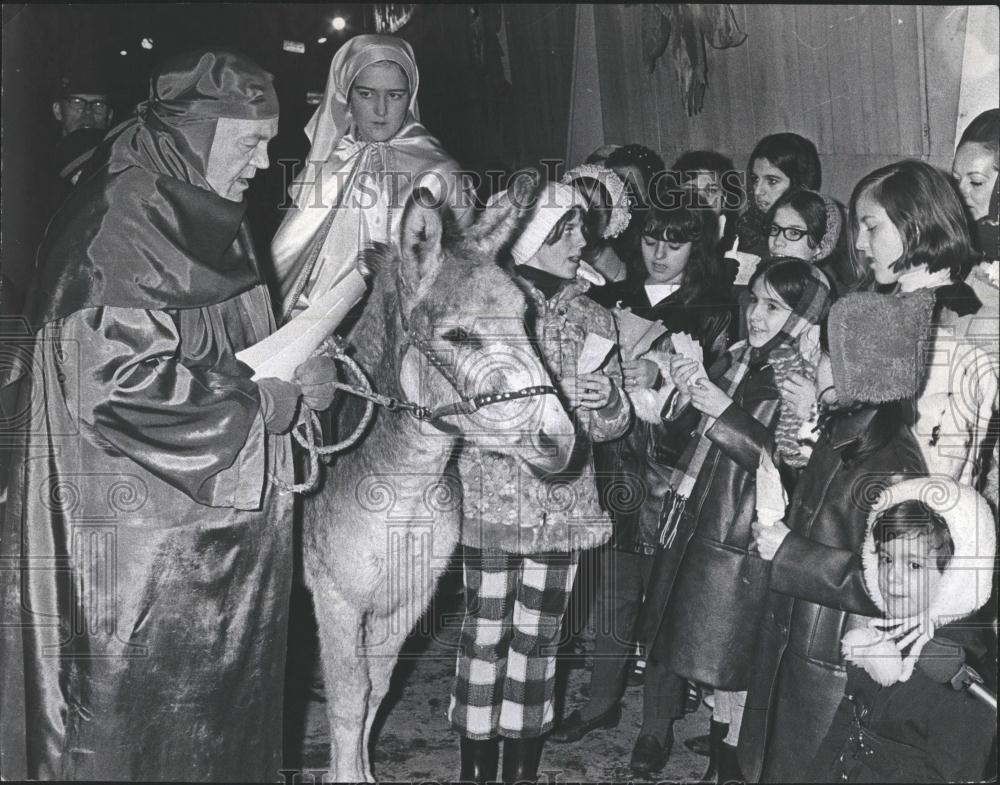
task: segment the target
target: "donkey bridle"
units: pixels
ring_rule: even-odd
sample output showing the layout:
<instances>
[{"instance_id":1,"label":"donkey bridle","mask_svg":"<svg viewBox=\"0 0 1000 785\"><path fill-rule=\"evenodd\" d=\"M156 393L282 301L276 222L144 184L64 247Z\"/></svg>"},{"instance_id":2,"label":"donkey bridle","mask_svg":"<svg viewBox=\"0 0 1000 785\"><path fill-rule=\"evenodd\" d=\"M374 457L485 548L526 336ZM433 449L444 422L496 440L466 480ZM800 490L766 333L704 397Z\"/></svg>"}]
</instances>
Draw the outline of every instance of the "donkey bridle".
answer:
<instances>
[{"instance_id":1,"label":"donkey bridle","mask_svg":"<svg viewBox=\"0 0 1000 785\"><path fill-rule=\"evenodd\" d=\"M456 402L432 408L398 400L399 407L411 412L416 418L427 421L435 421L445 417L471 414L483 407L509 401L545 395L558 395L557 389L551 385L534 385L517 390L488 393L470 397L464 396ZM437 357L427 338L410 333L407 339L427 360L435 368L440 372L458 394L462 394L461 387L451 367Z\"/></svg>"},{"instance_id":2,"label":"donkey bridle","mask_svg":"<svg viewBox=\"0 0 1000 785\"><path fill-rule=\"evenodd\" d=\"M367 382L364 388L336 381L332 383L335 388L362 398L393 412L404 411L420 420L434 423L446 417L472 414L483 407L514 400L545 395L558 395L557 389L551 385L536 385L512 391L505 391L483 394L471 397L463 396L456 402L432 408L402 398L376 393ZM415 347L444 377L456 392L461 395L461 387L451 367L438 358L426 338L408 333L406 343ZM334 359L346 359L346 353L341 341L333 335L329 340L329 352Z\"/></svg>"}]
</instances>

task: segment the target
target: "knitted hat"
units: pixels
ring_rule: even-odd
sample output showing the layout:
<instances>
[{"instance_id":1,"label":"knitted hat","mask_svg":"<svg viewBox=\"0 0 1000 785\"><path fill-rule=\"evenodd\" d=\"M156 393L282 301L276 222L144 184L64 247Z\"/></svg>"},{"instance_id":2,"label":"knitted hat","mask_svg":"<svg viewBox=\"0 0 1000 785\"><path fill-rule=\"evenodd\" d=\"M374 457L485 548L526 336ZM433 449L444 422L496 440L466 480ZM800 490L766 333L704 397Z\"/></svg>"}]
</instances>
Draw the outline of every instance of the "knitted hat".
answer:
<instances>
[{"instance_id":1,"label":"knitted hat","mask_svg":"<svg viewBox=\"0 0 1000 785\"><path fill-rule=\"evenodd\" d=\"M830 355L837 397L842 403L855 402L879 403L916 397L921 388L926 365L922 356L929 336L935 296L931 290L923 289L903 295L891 296L868 292L847 294L832 305L828 320Z\"/></svg>"},{"instance_id":2,"label":"knitted hat","mask_svg":"<svg viewBox=\"0 0 1000 785\"><path fill-rule=\"evenodd\" d=\"M611 216L609 222L601 236L606 239L617 236L627 228L630 218L630 205L627 190L624 183L614 171L605 167L591 164L583 164L566 172L562 179L563 184L572 185L577 181L589 179L598 182L607 193L611 204Z\"/></svg>"},{"instance_id":3,"label":"knitted hat","mask_svg":"<svg viewBox=\"0 0 1000 785\"><path fill-rule=\"evenodd\" d=\"M936 476L910 479L885 488L881 491L868 517L866 536L862 551L863 575L867 591L875 605L885 613L888 607L878 585L878 554L875 548L873 529L881 512L906 501L919 500L945 520L954 545L954 553L926 610L906 619L890 618L874 618L865 626L850 631L842 638L842 651L846 659L864 668L875 681L884 686L908 680L924 646L934 635L937 627L969 616L985 604L991 594L996 544L994 517L986 500L972 489L945 477Z\"/></svg>"},{"instance_id":4,"label":"knitted hat","mask_svg":"<svg viewBox=\"0 0 1000 785\"><path fill-rule=\"evenodd\" d=\"M813 191L823 202L826 212L826 228L823 236L816 249L816 260L823 260L830 256L836 248L841 235L843 222L841 208L830 196Z\"/></svg>"},{"instance_id":5,"label":"knitted hat","mask_svg":"<svg viewBox=\"0 0 1000 785\"><path fill-rule=\"evenodd\" d=\"M561 183L553 183L546 184L539 194L537 204L528 222L512 248L511 254L516 264L525 264L537 253L554 227L567 212L577 207L586 209L586 204L583 198L575 188Z\"/></svg>"}]
</instances>

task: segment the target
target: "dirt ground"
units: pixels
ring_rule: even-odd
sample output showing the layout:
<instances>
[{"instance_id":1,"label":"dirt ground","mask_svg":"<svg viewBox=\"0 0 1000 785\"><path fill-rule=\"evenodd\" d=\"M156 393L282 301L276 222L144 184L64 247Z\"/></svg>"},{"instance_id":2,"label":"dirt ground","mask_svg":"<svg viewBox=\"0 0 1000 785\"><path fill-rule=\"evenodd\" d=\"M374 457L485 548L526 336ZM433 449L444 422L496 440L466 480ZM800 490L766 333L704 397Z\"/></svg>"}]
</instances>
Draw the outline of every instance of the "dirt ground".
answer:
<instances>
[{"instance_id":1,"label":"dirt ground","mask_svg":"<svg viewBox=\"0 0 1000 785\"><path fill-rule=\"evenodd\" d=\"M373 768L379 781L448 782L459 778L459 747L457 734L449 727L446 716L454 668L462 606L460 573L451 573L444 578L423 626L434 631L410 635L394 674L392 689L383 705L372 738ZM308 597L303 590L294 599L286 711L285 766L303 773L297 782L319 781L328 759L327 725L314 622ZM628 687L624 699L622 720L616 729L596 730L575 744L546 743L540 767L540 782L643 782L629 771L628 761L639 730L642 706L642 687ZM689 751L681 741L707 732L710 712L704 705L675 723L675 748L664 770L657 775L656 782L679 782L695 780L703 773L708 760ZM564 696L563 714L587 702L589 668L571 669L561 662L559 695ZM580 637L589 651L592 635L587 628Z\"/></svg>"}]
</instances>

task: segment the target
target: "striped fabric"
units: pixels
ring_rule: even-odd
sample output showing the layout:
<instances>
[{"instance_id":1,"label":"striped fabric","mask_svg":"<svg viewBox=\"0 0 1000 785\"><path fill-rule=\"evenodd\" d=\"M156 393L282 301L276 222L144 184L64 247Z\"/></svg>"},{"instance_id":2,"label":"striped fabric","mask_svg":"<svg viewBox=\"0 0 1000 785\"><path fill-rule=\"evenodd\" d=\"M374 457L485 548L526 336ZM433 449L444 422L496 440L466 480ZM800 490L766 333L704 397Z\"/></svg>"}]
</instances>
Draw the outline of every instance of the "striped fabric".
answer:
<instances>
[{"instance_id":1,"label":"striped fabric","mask_svg":"<svg viewBox=\"0 0 1000 785\"><path fill-rule=\"evenodd\" d=\"M579 553L537 554L529 557L497 551L466 548L464 554L466 609L448 717L451 725L467 738L483 740L498 736L509 738L533 738L546 734L553 726L556 653L561 641L562 623L576 573Z\"/></svg>"}]
</instances>

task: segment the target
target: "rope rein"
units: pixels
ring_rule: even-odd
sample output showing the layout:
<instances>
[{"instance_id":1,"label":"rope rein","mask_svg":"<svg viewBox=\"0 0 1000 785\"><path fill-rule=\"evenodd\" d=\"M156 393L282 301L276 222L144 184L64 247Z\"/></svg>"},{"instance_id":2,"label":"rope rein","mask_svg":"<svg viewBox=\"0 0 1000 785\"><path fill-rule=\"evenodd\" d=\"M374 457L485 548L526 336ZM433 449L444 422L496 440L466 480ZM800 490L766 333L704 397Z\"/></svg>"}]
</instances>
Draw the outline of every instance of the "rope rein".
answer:
<instances>
[{"instance_id":1,"label":"rope rein","mask_svg":"<svg viewBox=\"0 0 1000 785\"><path fill-rule=\"evenodd\" d=\"M319 478L319 458L349 449L360 439L371 421L376 404L392 412L407 412L419 420L430 422L446 417L471 414L484 406L520 399L545 395L558 395L556 388L550 385L536 385L513 391L493 392L459 400L433 409L407 400L377 393L358 363L347 355L343 341L337 336L329 336L318 351L345 365L358 386L334 380L329 383L333 388L367 400L360 422L348 437L332 445L322 445L322 428L317 414L303 404L291 433L294 439L308 454L308 474L304 483L288 484L271 472L268 479L283 492L307 494L316 488ZM461 390L451 368L436 358L427 340L411 336L412 343L431 364L440 371L460 396Z\"/></svg>"}]
</instances>

